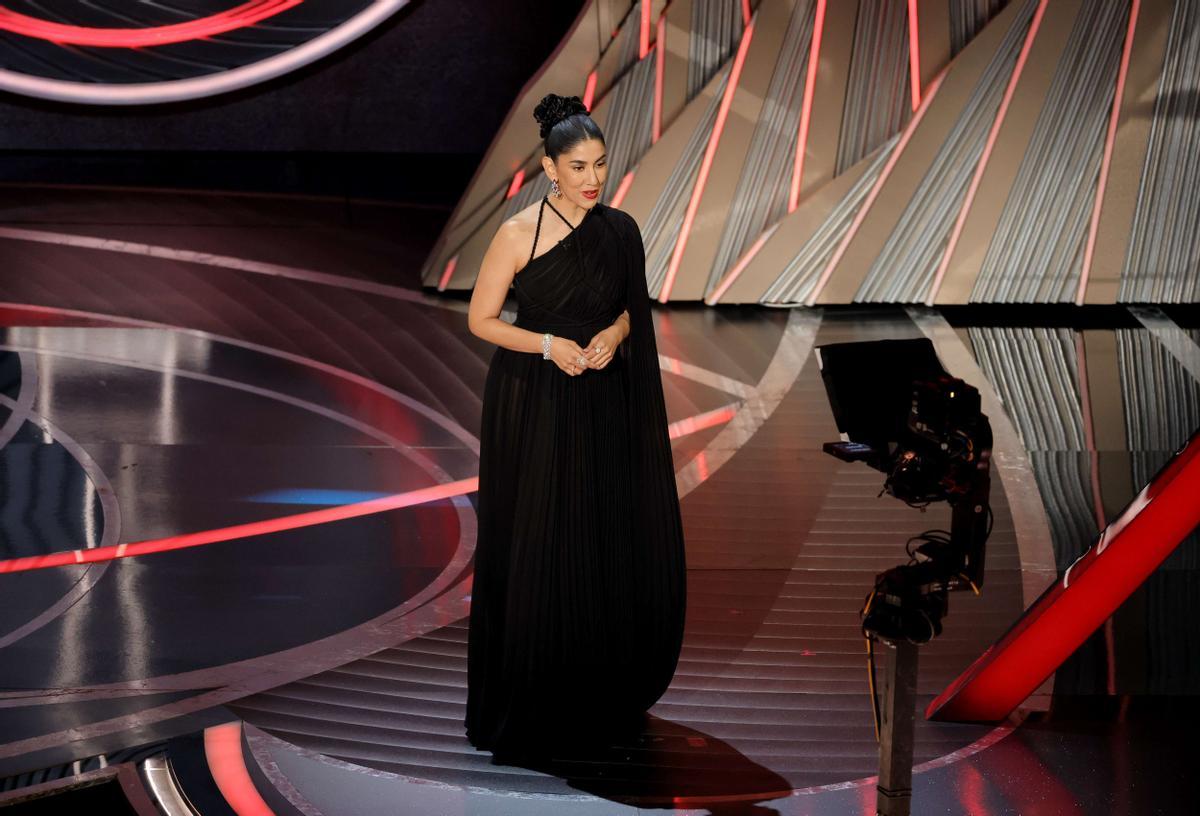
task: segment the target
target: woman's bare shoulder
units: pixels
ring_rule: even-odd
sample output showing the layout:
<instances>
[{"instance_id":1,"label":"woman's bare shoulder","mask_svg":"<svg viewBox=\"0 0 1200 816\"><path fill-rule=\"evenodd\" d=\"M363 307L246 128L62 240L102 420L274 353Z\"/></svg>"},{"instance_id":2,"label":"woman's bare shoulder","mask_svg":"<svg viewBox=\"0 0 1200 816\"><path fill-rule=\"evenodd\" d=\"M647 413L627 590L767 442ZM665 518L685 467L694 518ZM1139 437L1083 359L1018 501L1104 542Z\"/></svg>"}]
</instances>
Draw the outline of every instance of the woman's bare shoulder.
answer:
<instances>
[{"instance_id":1,"label":"woman's bare shoulder","mask_svg":"<svg viewBox=\"0 0 1200 816\"><path fill-rule=\"evenodd\" d=\"M497 230L497 238L506 242L511 241L517 244L532 240L536 224L537 208L537 202L515 213L503 222Z\"/></svg>"}]
</instances>

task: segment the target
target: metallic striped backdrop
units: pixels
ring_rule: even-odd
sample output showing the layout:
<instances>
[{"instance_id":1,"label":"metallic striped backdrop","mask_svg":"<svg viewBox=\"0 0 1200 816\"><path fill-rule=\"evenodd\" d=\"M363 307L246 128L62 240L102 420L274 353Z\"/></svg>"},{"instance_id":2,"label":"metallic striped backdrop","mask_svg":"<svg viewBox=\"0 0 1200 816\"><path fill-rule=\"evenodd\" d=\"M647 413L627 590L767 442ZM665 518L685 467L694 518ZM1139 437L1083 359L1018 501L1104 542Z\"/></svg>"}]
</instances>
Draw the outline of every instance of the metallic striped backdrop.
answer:
<instances>
[{"instance_id":1,"label":"metallic striped backdrop","mask_svg":"<svg viewBox=\"0 0 1200 816\"><path fill-rule=\"evenodd\" d=\"M750 38L736 87L727 86L746 30L742 3L729 0L652 0L646 17L641 2L631 3L604 54L596 104L611 152L608 203L625 180L627 195L618 203L640 223L647 249L647 282L652 295L780 305L851 302L924 303L1196 302L1200 292L1200 100L1195 81L1200 69L1200 0L1140 4L1138 18L1130 20L1133 1L1050 3L1045 0L958 0L915 4L946 43L918 36L923 53L909 53L915 32L907 4L880 0L832 3L809 0L764 0L747 5L755 18L787 29ZM423 274L427 283L437 282L452 259L460 262L449 288L467 288L497 219L475 210L454 215ZM498 216L509 217L545 193L539 146L530 138L518 192L507 198L490 175ZM661 70L653 41L660 29L668 32L666 71L678 96L663 113L661 139L652 131ZM815 68L810 119L803 117L809 68ZM681 257L670 292L662 291L674 256ZM686 233L682 228L689 205L697 212ZM792 185L800 189L798 207L787 201ZM812 53L818 27L824 32L819 54ZM644 58L639 47L643 34L652 42ZM1153 100L1152 121L1144 127L1146 106ZM909 86L915 74L923 80L917 94Z\"/></svg>"}]
</instances>

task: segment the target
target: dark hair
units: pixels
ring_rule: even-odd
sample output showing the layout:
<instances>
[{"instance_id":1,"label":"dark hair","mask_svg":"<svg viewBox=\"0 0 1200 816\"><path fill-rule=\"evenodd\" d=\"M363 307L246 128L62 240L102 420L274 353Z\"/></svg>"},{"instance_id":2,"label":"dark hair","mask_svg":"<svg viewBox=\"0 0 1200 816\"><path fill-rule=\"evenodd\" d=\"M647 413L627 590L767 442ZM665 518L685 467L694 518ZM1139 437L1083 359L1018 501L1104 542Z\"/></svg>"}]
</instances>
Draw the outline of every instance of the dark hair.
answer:
<instances>
[{"instance_id":1,"label":"dark hair","mask_svg":"<svg viewBox=\"0 0 1200 816\"><path fill-rule=\"evenodd\" d=\"M590 116L587 108L578 96L566 97L548 93L535 108L533 116L540 126L540 135L544 142L545 153L553 160L587 139L597 139L604 143L603 133Z\"/></svg>"}]
</instances>

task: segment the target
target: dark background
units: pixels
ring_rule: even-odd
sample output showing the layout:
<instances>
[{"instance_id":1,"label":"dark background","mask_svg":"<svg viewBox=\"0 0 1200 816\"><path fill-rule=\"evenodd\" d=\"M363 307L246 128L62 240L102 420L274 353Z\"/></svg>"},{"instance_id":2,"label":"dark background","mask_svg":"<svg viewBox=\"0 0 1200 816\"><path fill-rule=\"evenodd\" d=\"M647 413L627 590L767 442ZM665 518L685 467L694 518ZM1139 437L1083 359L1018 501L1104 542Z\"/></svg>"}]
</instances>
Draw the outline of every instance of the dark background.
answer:
<instances>
[{"instance_id":1,"label":"dark background","mask_svg":"<svg viewBox=\"0 0 1200 816\"><path fill-rule=\"evenodd\" d=\"M330 194L453 206L520 90L555 49L580 11L582 0L414 0L390 20L342 50L285 77L233 93L190 102L144 107L67 106L0 92L0 180ZM582 86L558 92L582 93ZM536 123L530 118L530 134L536 135Z\"/></svg>"}]
</instances>

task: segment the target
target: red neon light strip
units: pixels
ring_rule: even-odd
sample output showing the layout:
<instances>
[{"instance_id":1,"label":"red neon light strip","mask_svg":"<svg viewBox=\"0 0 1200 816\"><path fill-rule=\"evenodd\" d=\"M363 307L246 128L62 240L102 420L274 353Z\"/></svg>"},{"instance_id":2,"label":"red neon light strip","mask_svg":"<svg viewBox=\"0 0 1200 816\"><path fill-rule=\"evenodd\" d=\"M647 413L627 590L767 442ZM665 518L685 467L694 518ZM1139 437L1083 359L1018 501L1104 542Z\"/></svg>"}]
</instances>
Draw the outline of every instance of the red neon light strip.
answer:
<instances>
[{"instance_id":1,"label":"red neon light strip","mask_svg":"<svg viewBox=\"0 0 1200 816\"><path fill-rule=\"evenodd\" d=\"M870 210L911 138L929 107L945 75L946 69L941 72L932 82L920 108L909 122L871 190L862 204L838 246L806 300L804 305L813 306L824 288Z\"/></svg>"},{"instance_id":2,"label":"red neon light strip","mask_svg":"<svg viewBox=\"0 0 1200 816\"><path fill-rule=\"evenodd\" d=\"M478 487L478 477L467 479L356 503L239 525L159 539L78 550L59 552L0 561L0 574L29 571L73 564L101 562L196 547L221 542L291 530L359 517L444 499L476 491Z\"/></svg>"},{"instance_id":3,"label":"red neon light strip","mask_svg":"<svg viewBox=\"0 0 1200 816\"><path fill-rule=\"evenodd\" d=\"M678 238L674 247L664 282L658 298L661 303L667 303L679 267L706 182L735 93L743 64L753 35L754 23L750 22L745 28L720 105L714 126L710 136L685 214Z\"/></svg>"},{"instance_id":4,"label":"red neon light strip","mask_svg":"<svg viewBox=\"0 0 1200 816\"><path fill-rule=\"evenodd\" d=\"M645 58L649 52L650 44L651 5L649 0L643 0L641 7L639 35L639 60Z\"/></svg>"},{"instance_id":5,"label":"red neon light strip","mask_svg":"<svg viewBox=\"0 0 1200 816\"><path fill-rule=\"evenodd\" d=\"M1075 301L1077 305L1083 305L1093 259L1100 218L1117 130L1120 111L1140 6L1140 0L1132 0L1127 30L1107 131L1105 144L1081 273Z\"/></svg>"},{"instance_id":6,"label":"red neon light strip","mask_svg":"<svg viewBox=\"0 0 1200 816\"><path fill-rule=\"evenodd\" d=\"M777 223L762 233L725 276L705 299L707 305L715 305L723 296L728 289L736 280L778 228L781 221Z\"/></svg>"},{"instance_id":7,"label":"red neon light strip","mask_svg":"<svg viewBox=\"0 0 1200 816\"><path fill-rule=\"evenodd\" d=\"M630 171L624 176L617 189L609 205L614 208L619 208L632 184L634 177L634 172Z\"/></svg>"},{"instance_id":8,"label":"red neon light strip","mask_svg":"<svg viewBox=\"0 0 1200 816\"><path fill-rule=\"evenodd\" d=\"M798 206L810 124L811 113L819 64L819 57L826 6L826 0L818 0L815 15L814 27L811 44L796 148L788 204L788 213L793 212Z\"/></svg>"},{"instance_id":9,"label":"red neon light strip","mask_svg":"<svg viewBox=\"0 0 1200 816\"><path fill-rule=\"evenodd\" d=\"M680 420L670 424L668 428L669 438L673 440L685 435L728 422L735 416L737 405L730 405Z\"/></svg>"},{"instance_id":10,"label":"red neon light strip","mask_svg":"<svg viewBox=\"0 0 1200 816\"><path fill-rule=\"evenodd\" d=\"M204 744L206 760L211 774L222 796L238 816L274 816L274 813L256 788L249 773L242 747L242 726L240 722L231 722L217 726L206 728L204 732Z\"/></svg>"},{"instance_id":11,"label":"red neon light strip","mask_svg":"<svg viewBox=\"0 0 1200 816\"><path fill-rule=\"evenodd\" d=\"M655 81L652 123L652 144L657 142L661 134L663 94L665 49L666 18L665 13L658 18L655 48Z\"/></svg>"},{"instance_id":12,"label":"red neon light strip","mask_svg":"<svg viewBox=\"0 0 1200 816\"><path fill-rule=\"evenodd\" d=\"M1040 0L1008 84L974 173L945 250L925 301L927 306L933 306L956 247L1004 121L1041 22L1048 0Z\"/></svg>"},{"instance_id":13,"label":"red neon light strip","mask_svg":"<svg viewBox=\"0 0 1200 816\"><path fill-rule=\"evenodd\" d=\"M918 26L918 0L908 0L909 50L911 101L913 112L919 108L921 100L921 87Z\"/></svg>"},{"instance_id":14,"label":"red neon light strip","mask_svg":"<svg viewBox=\"0 0 1200 816\"><path fill-rule=\"evenodd\" d=\"M524 169L519 169L514 175L504 199L511 199L520 189L523 183L524 175Z\"/></svg>"},{"instance_id":15,"label":"red neon light strip","mask_svg":"<svg viewBox=\"0 0 1200 816\"><path fill-rule=\"evenodd\" d=\"M742 0L742 7L743 21L744 25L748 25L750 21L752 14L749 0Z\"/></svg>"},{"instance_id":16,"label":"red neon light strip","mask_svg":"<svg viewBox=\"0 0 1200 816\"><path fill-rule=\"evenodd\" d=\"M251 0L233 9L182 23L144 28L108 28L86 27L57 23L21 14L0 6L0 29L28 37L50 41L56 44L117 48L137 48L193 41L251 26L301 4L305 0Z\"/></svg>"},{"instance_id":17,"label":"red neon light strip","mask_svg":"<svg viewBox=\"0 0 1200 816\"><path fill-rule=\"evenodd\" d=\"M589 112L591 111L597 82L597 73L593 70L587 77L583 99L583 103Z\"/></svg>"},{"instance_id":18,"label":"red neon light strip","mask_svg":"<svg viewBox=\"0 0 1200 816\"><path fill-rule=\"evenodd\" d=\"M457 259L457 254L448 260L438 284L438 291L444 291L451 279L455 270Z\"/></svg>"},{"instance_id":19,"label":"red neon light strip","mask_svg":"<svg viewBox=\"0 0 1200 816\"><path fill-rule=\"evenodd\" d=\"M994 722L1004 718L1023 701L1108 619L1200 522L1200 432L1196 433L1107 528L1100 535L1096 543L1067 570L1062 579L1045 592L1011 629L932 702L926 712L929 719Z\"/></svg>"}]
</instances>

